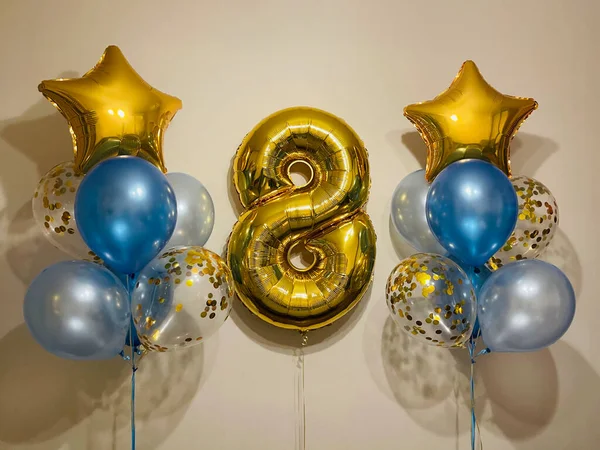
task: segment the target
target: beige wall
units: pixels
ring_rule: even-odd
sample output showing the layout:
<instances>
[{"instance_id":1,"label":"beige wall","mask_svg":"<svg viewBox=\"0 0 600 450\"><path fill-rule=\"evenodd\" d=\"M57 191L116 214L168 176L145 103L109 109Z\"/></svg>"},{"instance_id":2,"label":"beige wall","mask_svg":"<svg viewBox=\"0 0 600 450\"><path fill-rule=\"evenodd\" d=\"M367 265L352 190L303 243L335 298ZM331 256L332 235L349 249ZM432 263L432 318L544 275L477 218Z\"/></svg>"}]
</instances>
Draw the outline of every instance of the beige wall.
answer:
<instances>
[{"instance_id":1,"label":"beige wall","mask_svg":"<svg viewBox=\"0 0 600 450\"><path fill-rule=\"evenodd\" d=\"M241 138L264 116L289 105L313 105L345 118L367 142L373 178L369 210L378 234L378 257L373 288L369 297L344 323L312 336L306 363L307 443L308 450L468 449L467 369L464 354L419 345L400 335L388 317L383 294L387 276L407 249L389 234L389 198L400 179L423 164L425 148L401 111L406 104L431 98L448 86L464 59L474 59L489 82L504 93L535 97L541 106L525 123L513 145L513 172L533 176L547 184L558 198L562 225L547 258L567 271L578 293L578 311L570 332L550 349L528 355L493 355L478 362L478 398L485 450L597 449L600 436L600 329L598 321L598 202L600 71L598 22L600 11L597 0L409 1L405 0L151 1L1 1L0 8L0 449L33 450L128 449L128 399L127 366L119 361L88 364L60 360L43 352L24 329L21 307L25 289L37 271L62 257L36 234L28 201L40 177L53 165L70 157L70 140L65 121L35 89L40 79L80 75L93 66L107 44L118 44L134 66L153 86L180 97L185 105L167 132L165 154L169 170L190 172L208 186L216 205L216 227L207 247L220 252L236 218L228 196L230 161ZM297 338L260 324L237 305L218 336L201 347L181 353L155 355L144 361L140 375L138 414L139 450L229 449L294 450L294 366L289 345Z\"/></svg>"}]
</instances>

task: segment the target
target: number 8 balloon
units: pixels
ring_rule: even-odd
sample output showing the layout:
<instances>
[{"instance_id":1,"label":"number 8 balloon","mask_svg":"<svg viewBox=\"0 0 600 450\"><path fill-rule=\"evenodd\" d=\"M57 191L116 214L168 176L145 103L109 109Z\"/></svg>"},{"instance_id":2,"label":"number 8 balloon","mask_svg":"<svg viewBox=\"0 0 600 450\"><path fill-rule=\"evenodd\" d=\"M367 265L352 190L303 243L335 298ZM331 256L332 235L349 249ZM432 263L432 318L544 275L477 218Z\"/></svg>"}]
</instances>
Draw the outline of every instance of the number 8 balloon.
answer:
<instances>
[{"instance_id":1,"label":"number 8 balloon","mask_svg":"<svg viewBox=\"0 0 600 450\"><path fill-rule=\"evenodd\" d=\"M357 134L342 120L326 112L306 107L298 107L280 111L266 118L247 135L238 149L234 164L234 184L245 211L232 231L228 245L228 259L233 275L236 292L249 310L262 319L278 327L305 331L326 326L344 315L359 302L371 281L375 257L375 232L368 216L363 209L368 197L370 183L367 151ZM290 174L293 164L307 164L310 174L308 182L301 186L294 185ZM313 261L305 269L292 263L292 255L296 249L303 246L312 254Z\"/></svg>"}]
</instances>

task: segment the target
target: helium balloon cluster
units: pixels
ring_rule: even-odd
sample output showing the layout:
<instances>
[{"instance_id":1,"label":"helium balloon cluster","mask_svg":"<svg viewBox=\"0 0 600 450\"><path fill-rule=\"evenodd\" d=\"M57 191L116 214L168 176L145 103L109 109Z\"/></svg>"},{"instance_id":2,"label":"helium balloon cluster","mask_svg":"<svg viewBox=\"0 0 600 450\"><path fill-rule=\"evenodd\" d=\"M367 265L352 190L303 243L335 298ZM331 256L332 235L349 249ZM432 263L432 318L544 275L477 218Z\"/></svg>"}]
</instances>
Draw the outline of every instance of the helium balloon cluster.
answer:
<instances>
[{"instance_id":1,"label":"helium balloon cluster","mask_svg":"<svg viewBox=\"0 0 600 450\"><path fill-rule=\"evenodd\" d=\"M101 61L81 78L43 81L38 88L67 119L74 136L74 161L60 163L44 176L34 194L32 202L34 217L41 231L51 243L78 260L51 265L34 279L26 294L24 306L25 320L33 336L46 350L64 358L87 360L113 358L129 345L139 351L163 351L197 344L214 333L227 317L231 309L233 290L230 271L219 256L203 248L213 230L214 208L209 192L198 180L184 173L166 173L162 148L163 134L181 104L180 100L152 88L134 70L117 47L107 47Z\"/></svg>"},{"instance_id":2,"label":"helium balloon cluster","mask_svg":"<svg viewBox=\"0 0 600 450\"><path fill-rule=\"evenodd\" d=\"M524 176L510 178L509 142L519 126L538 105L534 100L499 94L484 80L473 62L467 61L448 90L432 100L405 107L405 115L415 125L428 146L427 169L412 173L402 180L393 195L391 217L396 229L419 253L401 262L390 275L386 291L388 306L393 316L407 332L431 344L447 347L463 347L476 326L489 350L503 352L532 351L551 345L564 334L573 320L575 305L573 289L568 279L558 268L536 259L550 243L558 227L558 209L554 198L548 188L538 181ZM464 288L472 289L474 295L465 295ZM447 330L462 332L448 336ZM442 264L453 269L441 270Z\"/></svg>"},{"instance_id":3,"label":"helium balloon cluster","mask_svg":"<svg viewBox=\"0 0 600 450\"><path fill-rule=\"evenodd\" d=\"M539 350L554 343L567 331L574 317L576 296L568 278L557 267L536 259L550 243L558 227L558 207L549 189L537 180L524 176L511 177L509 144L521 124L538 105L533 99L507 96L499 93L486 82L473 62L467 60L449 88L433 100L407 106L404 114L416 127L428 147L426 170L414 172L402 180L393 195L391 217L396 230L419 252L404 260L392 271L386 286L386 298L390 313L403 330L426 343L443 347L468 348L473 365L477 356L491 352L523 352ZM472 449L475 449L474 378L471 374L472 424ZM476 354L476 339L481 335L486 348Z\"/></svg>"}]
</instances>

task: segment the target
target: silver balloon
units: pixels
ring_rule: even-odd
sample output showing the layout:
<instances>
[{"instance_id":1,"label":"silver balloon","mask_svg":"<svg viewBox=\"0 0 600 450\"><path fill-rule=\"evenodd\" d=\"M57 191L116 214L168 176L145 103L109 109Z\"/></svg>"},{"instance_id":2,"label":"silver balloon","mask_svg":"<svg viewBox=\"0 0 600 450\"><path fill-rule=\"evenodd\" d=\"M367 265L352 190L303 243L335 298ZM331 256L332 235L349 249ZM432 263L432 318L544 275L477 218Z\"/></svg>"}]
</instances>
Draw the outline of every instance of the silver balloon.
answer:
<instances>
[{"instance_id":1,"label":"silver balloon","mask_svg":"<svg viewBox=\"0 0 600 450\"><path fill-rule=\"evenodd\" d=\"M425 206L429 185L426 180L424 170L419 170L408 175L401 181L395 190L393 195L391 209L391 215L393 223L397 231L418 251L443 255L448 253L439 243L432 233L427 222Z\"/></svg>"},{"instance_id":2,"label":"silver balloon","mask_svg":"<svg viewBox=\"0 0 600 450\"><path fill-rule=\"evenodd\" d=\"M491 275L482 287L478 299L478 316L481 332L485 343L492 351L505 352L519 352L539 350L554 343L567 331L574 317L575 309L575 296L572 286L565 274L553 265L539 260L525 260L508 264Z\"/></svg>"},{"instance_id":3,"label":"silver balloon","mask_svg":"<svg viewBox=\"0 0 600 450\"><path fill-rule=\"evenodd\" d=\"M42 271L33 281L26 294L24 305L24 315L27 326L38 343L48 351L58 356L70 359L87 360L107 359L115 356L122 350L130 324L131 315L127 290L114 274L100 265L84 261L67 261L55 264Z\"/></svg>"},{"instance_id":4,"label":"silver balloon","mask_svg":"<svg viewBox=\"0 0 600 450\"><path fill-rule=\"evenodd\" d=\"M75 173L73 161L67 161L57 165L42 177L32 199L32 208L35 221L39 226L44 235L55 247L76 258L84 259L88 258L101 263L99 258L91 251L82 239L75 221L74 206L76 192L83 177Z\"/></svg>"},{"instance_id":5,"label":"silver balloon","mask_svg":"<svg viewBox=\"0 0 600 450\"><path fill-rule=\"evenodd\" d=\"M214 206L210 194L201 182L189 175L182 173L168 173L166 176L175 193L177 204L177 221L175 230L170 240L164 248L167 249L180 246L203 246L208 240L212 232L214 224Z\"/></svg>"}]
</instances>

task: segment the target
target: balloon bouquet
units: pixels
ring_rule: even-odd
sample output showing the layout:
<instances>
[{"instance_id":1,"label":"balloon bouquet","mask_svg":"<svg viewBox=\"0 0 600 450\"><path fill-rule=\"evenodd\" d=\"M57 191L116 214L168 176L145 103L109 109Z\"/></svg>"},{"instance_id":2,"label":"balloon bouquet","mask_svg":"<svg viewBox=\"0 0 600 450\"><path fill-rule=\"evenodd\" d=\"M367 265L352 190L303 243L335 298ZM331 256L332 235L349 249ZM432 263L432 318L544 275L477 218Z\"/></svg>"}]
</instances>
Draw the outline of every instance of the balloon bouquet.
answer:
<instances>
[{"instance_id":1,"label":"balloon bouquet","mask_svg":"<svg viewBox=\"0 0 600 450\"><path fill-rule=\"evenodd\" d=\"M33 196L33 211L36 221L49 241L78 260L57 263L45 269L33 281L26 294L24 305L25 321L34 338L48 351L64 358L83 360L108 359L120 354L132 364L132 397L138 359L148 351L165 351L195 345L213 334L229 315L233 294L231 274L225 262L216 254L203 248L212 231L214 220L214 207L209 193L197 179L182 173L166 173L162 150L163 135L171 120L182 105L180 100L152 88L134 70L117 47L107 48L98 64L81 78L43 81L38 88L67 119L73 136L74 160L57 165L42 178ZM134 417L132 413L132 448L135 448ZM125 357L124 346L130 346L130 354Z\"/></svg>"},{"instance_id":2,"label":"balloon bouquet","mask_svg":"<svg viewBox=\"0 0 600 450\"><path fill-rule=\"evenodd\" d=\"M449 88L433 100L407 106L404 115L415 125L428 147L427 168L413 173L401 181L392 198L392 221L399 233L420 252L404 260L391 272L386 287L386 299L391 314L404 331L426 343L442 347L468 348L471 358L471 371L477 356L491 352L518 352L535 351L553 344L567 331L574 317L575 299L573 288L564 273L553 265L535 259L550 243L558 226L558 209L554 197L542 183L526 176L510 177L509 144L520 125L538 105L533 99L507 96L499 93L484 80L474 63L467 60ZM475 446L474 382L471 372L472 434L471 445ZM476 354L476 339L481 335L487 348Z\"/></svg>"}]
</instances>

